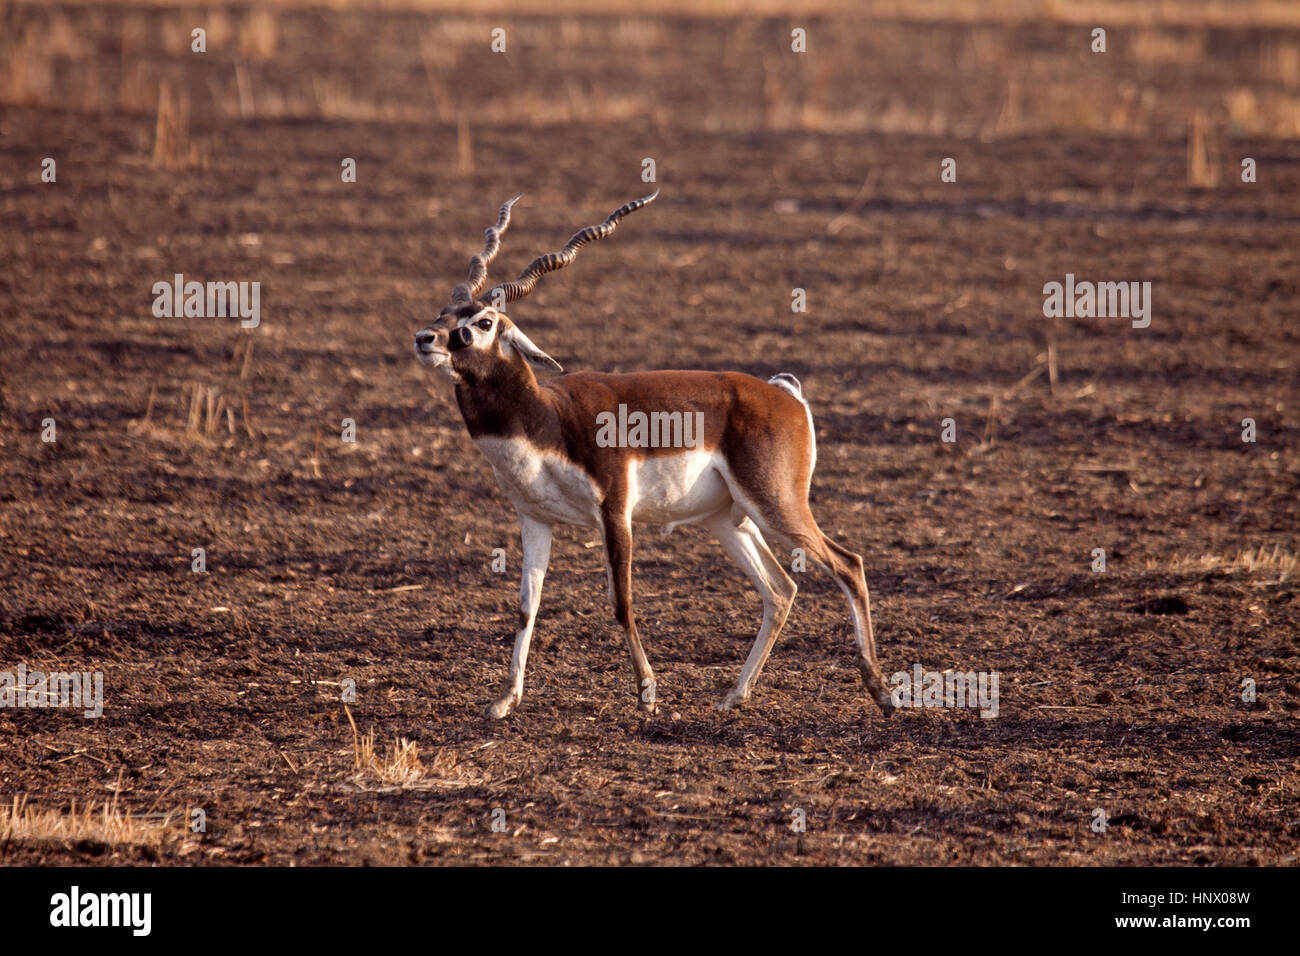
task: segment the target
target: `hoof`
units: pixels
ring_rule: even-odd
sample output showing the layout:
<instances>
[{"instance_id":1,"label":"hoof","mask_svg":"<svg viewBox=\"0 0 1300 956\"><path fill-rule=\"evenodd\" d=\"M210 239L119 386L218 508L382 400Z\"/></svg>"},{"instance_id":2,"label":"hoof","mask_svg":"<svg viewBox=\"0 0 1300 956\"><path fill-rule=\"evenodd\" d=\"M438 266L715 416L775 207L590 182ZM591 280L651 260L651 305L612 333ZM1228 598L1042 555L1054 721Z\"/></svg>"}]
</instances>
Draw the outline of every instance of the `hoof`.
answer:
<instances>
[{"instance_id":1,"label":"hoof","mask_svg":"<svg viewBox=\"0 0 1300 956\"><path fill-rule=\"evenodd\" d=\"M517 702L510 696L499 699L488 708L486 713L489 718L498 720L503 719L510 713Z\"/></svg>"},{"instance_id":2,"label":"hoof","mask_svg":"<svg viewBox=\"0 0 1300 956\"><path fill-rule=\"evenodd\" d=\"M747 696L737 691L733 690L720 702L714 705L715 709L721 711L727 711L739 708L746 702Z\"/></svg>"}]
</instances>

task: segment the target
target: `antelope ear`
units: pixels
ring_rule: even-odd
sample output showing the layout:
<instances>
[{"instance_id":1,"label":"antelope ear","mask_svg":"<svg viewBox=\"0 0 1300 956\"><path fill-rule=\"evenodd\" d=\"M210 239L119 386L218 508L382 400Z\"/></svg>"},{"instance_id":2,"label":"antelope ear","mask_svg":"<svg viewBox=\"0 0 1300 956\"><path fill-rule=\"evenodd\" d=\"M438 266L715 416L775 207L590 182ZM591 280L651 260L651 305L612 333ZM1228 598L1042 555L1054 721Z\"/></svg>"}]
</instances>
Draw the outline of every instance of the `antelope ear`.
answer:
<instances>
[{"instance_id":1,"label":"antelope ear","mask_svg":"<svg viewBox=\"0 0 1300 956\"><path fill-rule=\"evenodd\" d=\"M515 349L526 361L537 367L550 369L557 372L563 372L561 365L535 345L525 334L516 327L512 326L502 336L503 343Z\"/></svg>"}]
</instances>

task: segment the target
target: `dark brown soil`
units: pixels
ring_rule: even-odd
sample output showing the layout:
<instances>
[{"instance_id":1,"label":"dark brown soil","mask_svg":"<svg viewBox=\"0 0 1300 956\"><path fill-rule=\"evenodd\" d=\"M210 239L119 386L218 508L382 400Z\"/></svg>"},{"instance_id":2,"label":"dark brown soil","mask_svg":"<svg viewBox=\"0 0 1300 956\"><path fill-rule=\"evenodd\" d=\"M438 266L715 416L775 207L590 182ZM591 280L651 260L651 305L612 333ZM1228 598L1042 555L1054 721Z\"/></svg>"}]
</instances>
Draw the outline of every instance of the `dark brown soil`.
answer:
<instances>
[{"instance_id":1,"label":"dark brown soil","mask_svg":"<svg viewBox=\"0 0 1300 956\"><path fill-rule=\"evenodd\" d=\"M0 668L102 670L105 714L0 709L0 799L57 811L113 798L135 813L206 811L207 833L148 849L73 840L3 840L3 863L750 863L1294 864L1300 839L1300 600L1300 325L1300 142L1218 128L1219 185L1188 185L1186 120L1191 105L1253 80L1266 32L1224 30L1190 63L1133 64L1117 38L1111 70L1157 95L1141 132L1019 110L1009 133L1003 80L961 54L975 29L996 37L1005 62L1078 45L1078 27L886 24L888 35L829 20L840 58L829 78L781 59L787 21L511 19L514 53L492 59L484 19L283 13L274 57L213 49L201 63L186 50L189 17L98 9L66 15L75 39L53 62L49 90L1 106ZM642 158L655 157L663 198L510 310L514 320L569 369L715 368L798 375L815 414L821 451L812 504L824 530L864 556L884 669L998 671L1001 715L911 709L885 721L858 684L846 605L832 581L812 571L748 709L717 713L759 626L759 601L714 543L694 528L638 537L635 582L642 635L657 674L661 714L642 718L590 531L558 530L522 707L503 724L482 716L506 676L521 554L512 512L463 428L447 387L415 363L411 337L442 307L502 199L524 192L494 274L505 276L639 192ZM1044 319L1042 285L1065 277L1153 282L1152 324L1142 331L1123 319ZM262 282L262 324L152 316L153 282L186 278ZM417 743L427 775L410 788L359 775L339 684L357 682L351 715L382 753L402 737ZM159 78L188 103L187 149L154 158ZM1066 55L1054 82L1103 112L1111 107L1097 64ZM906 116L927 102L935 132L872 125L891 102ZM64 10L6 11L12 37L47 31ZM189 428L196 387L233 411ZM239 115L236 61L251 90L251 116ZM819 118L786 117L803 97L820 97ZM1259 183L1238 182L1239 157L1258 159ZM44 156L58 157L58 183L38 182ZM958 183L939 182L942 157L958 158ZM358 183L340 182L341 158L357 158ZM807 314L790 312L793 288L807 290ZM942 419L955 419L958 442L939 442ZM206 549L207 573L191 573L192 548ZM1244 417L1257 421L1258 442L1242 443ZM43 419L56 419L57 443L41 442ZM342 419L356 421L356 444L340 441Z\"/></svg>"}]
</instances>

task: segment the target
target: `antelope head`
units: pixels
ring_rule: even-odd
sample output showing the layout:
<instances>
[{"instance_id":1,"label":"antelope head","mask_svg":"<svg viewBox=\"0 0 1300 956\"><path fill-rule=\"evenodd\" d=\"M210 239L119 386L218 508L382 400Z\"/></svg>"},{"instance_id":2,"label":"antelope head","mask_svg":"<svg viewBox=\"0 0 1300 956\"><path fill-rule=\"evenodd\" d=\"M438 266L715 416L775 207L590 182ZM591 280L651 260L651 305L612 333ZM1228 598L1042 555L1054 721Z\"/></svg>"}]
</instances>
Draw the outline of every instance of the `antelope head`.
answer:
<instances>
[{"instance_id":1,"label":"antelope head","mask_svg":"<svg viewBox=\"0 0 1300 956\"><path fill-rule=\"evenodd\" d=\"M538 347L504 314L504 304L528 296L542 276L571 264L583 244L609 236L623 217L653 201L659 193L655 193L621 206L599 225L587 227L574 234L560 252L537 257L515 280L497 285L485 299L478 298L487 282L487 268L499 251L501 235L508 229L512 207L519 197L509 200L501 206L497 223L486 230L484 249L471 258L468 279L454 287L451 302L442 309L435 323L415 335L415 350L420 363L444 370L456 383L474 384L507 366L519 373L530 367L562 371L560 364Z\"/></svg>"}]
</instances>

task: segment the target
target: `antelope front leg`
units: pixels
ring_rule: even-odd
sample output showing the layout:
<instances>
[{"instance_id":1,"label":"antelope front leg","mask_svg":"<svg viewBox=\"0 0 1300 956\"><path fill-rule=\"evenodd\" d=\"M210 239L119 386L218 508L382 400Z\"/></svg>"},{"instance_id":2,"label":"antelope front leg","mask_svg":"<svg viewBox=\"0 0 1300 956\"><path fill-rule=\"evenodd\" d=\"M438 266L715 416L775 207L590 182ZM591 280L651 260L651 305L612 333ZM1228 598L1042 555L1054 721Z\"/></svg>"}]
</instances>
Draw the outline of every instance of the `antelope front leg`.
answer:
<instances>
[{"instance_id":1,"label":"antelope front leg","mask_svg":"<svg viewBox=\"0 0 1300 956\"><path fill-rule=\"evenodd\" d=\"M519 515L523 553L520 605L520 628L516 635L506 690L500 698L492 704L488 711L489 716L496 719L504 718L522 699L525 669L545 574L548 566L552 535L552 527L521 514Z\"/></svg>"},{"instance_id":2,"label":"antelope front leg","mask_svg":"<svg viewBox=\"0 0 1300 956\"><path fill-rule=\"evenodd\" d=\"M635 675L639 709L646 713L656 713L656 687L654 677L640 641L633 614L631 572L632 538L630 522L625 515L607 506L603 519L603 532L611 601L617 620L623 628Z\"/></svg>"}]
</instances>

